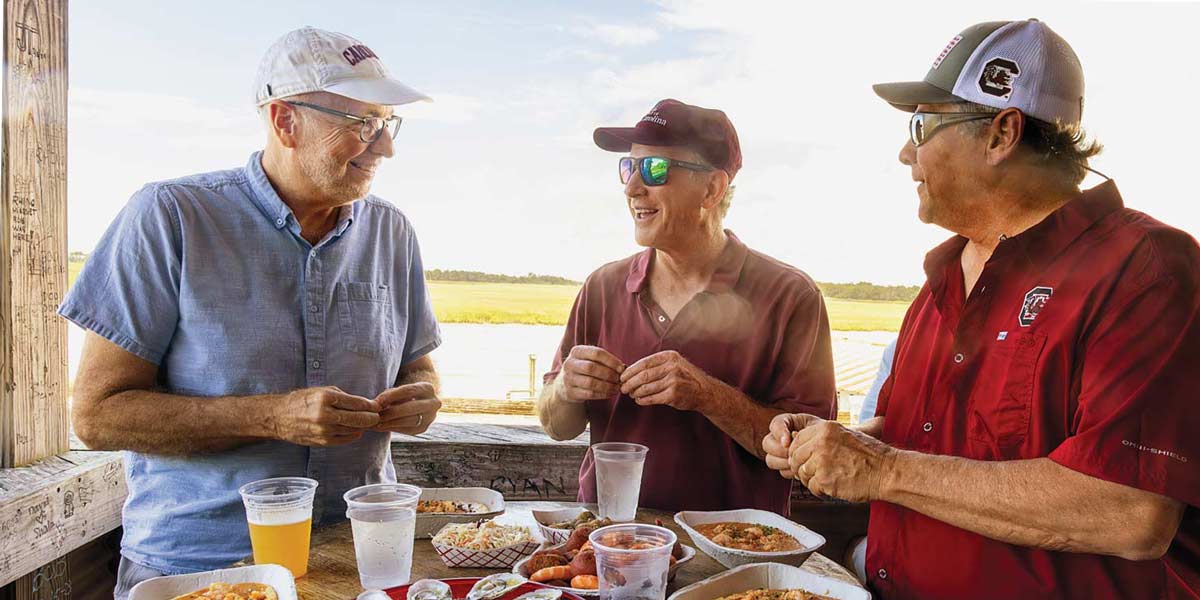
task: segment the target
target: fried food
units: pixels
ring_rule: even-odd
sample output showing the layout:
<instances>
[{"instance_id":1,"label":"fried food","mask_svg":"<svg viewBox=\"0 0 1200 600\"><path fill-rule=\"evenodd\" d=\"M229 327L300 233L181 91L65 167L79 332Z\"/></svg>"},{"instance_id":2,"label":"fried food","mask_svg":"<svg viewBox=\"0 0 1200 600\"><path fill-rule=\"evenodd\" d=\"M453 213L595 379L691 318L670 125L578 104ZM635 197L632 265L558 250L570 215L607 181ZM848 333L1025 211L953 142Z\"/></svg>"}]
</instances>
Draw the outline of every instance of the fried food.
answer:
<instances>
[{"instance_id":1,"label":"fried food","mask_svg":"<svg viewBox=\"0 0 1200 600\"><path fill-rule=\"evenodd\" d=\"M456 514L477 514L489 512L484 504L476 502L469 502L449 500L419 500L417 507L417 513Z\"/></svg>"},{"instance_id":2,"label":"fried food","mask_svg":"<svg viewBox=\"0 0 1200 600\"><path fill-rule=\"evenodd\" d=\"M278 600L278 594L272 586L260 583L242 583L232 584L220 582L211 584L206 588L176 597L172 600Z\"/></svg>"},{"instance_id":3,"label":"fried food","mask_svg":"<svg viewBox=\"0 0 1200 600\"><path fill-rule=\"evenodd\" d=\"M798 589L781 590L765 589L755 589L723 597L716 600L833 600L831 597L825 596Z\"/></svg>"},{"instance_id":4,"label":"fried food","mask_svg":"<svg viewBox=\"0 0 1200 600\"><path fill-rule=\"evenodd\" d=\"M795 538L776 528L753 523L733 522L720 522L697 525L693 528L716 544L727 548L757 552L777 552L799 550L802 546Z\"/></svg>"}]
</instances>

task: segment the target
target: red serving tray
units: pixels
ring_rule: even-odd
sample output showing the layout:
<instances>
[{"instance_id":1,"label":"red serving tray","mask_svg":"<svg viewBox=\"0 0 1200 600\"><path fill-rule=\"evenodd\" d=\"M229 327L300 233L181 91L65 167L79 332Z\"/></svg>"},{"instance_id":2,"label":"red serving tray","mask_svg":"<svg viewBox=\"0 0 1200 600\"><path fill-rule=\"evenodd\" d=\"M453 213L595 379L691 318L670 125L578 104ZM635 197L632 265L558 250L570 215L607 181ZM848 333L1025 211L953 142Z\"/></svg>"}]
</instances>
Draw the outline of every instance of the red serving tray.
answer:
<instances>
[{"instance_id":1,"label":"red serving tray","mask_svg":"<svg viewBox=\"0 0 1200 600\"><path fill-rule=\"evenodd\" d=\"M475 584L482 578L478 577L464 577L460 578L446 578L441 580L449 585L454 598L459 599L465 598ZM511 600L523 594L540 589L548 589L561 590L557 588L539 583L528 581L497 599L498 600ZM384 590L390 597L396 600L406 600L407 592L411 584ZM563 590L562 600L585 600L579 596Z\"/></svg>"}]
</instances>

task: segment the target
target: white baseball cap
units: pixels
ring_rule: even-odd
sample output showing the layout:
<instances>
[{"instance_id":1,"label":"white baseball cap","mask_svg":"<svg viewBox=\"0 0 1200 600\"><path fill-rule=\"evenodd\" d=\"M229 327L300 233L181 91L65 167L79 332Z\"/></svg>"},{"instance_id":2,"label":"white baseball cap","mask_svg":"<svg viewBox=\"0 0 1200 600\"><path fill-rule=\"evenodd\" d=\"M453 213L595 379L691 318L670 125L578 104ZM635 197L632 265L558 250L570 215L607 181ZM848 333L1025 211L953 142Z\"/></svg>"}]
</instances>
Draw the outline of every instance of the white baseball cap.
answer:
<instances>
[{"instance_id":1,"label":"white baseball cap","mask_svg":"<svg viewBox=\"0 0 1200 600\"><path fill-rule=\"evenodd\" d=\"M872 89L882 98L901 110L913 112L918 104L953 103L967 101L1000 109L1014 107L1031 117L1050 123L1079 125L1083 109L1084 79L1080 61L1068 43L1041 21L1031 19L1023 21L989 22L971 26L950 40L938 56L922 81L875 84Z\"/></svg>"},{"instance_id":2,"label":"white baseball cap","mask_svg":"<svg viewBox=\"0 0 1200 600\"><path fill-rule=\"evenodd\" d=\"M260 106L272 100L309 92L324 91L372 104L399 105L420 101L432 101L429 97L390 77L381 61L370 48L350 36L311 27L305 27L287 33L269 48L259 65L255 83L255 105Z\"/></svg>"}]
</instances>

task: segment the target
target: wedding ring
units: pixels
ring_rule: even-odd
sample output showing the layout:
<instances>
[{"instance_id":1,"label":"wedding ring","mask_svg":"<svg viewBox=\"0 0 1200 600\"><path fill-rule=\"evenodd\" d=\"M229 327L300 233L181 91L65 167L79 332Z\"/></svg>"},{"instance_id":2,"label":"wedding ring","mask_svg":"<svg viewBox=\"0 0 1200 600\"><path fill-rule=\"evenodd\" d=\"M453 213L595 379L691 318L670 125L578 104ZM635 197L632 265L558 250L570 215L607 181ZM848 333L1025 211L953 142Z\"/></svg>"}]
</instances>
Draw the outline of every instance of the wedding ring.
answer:
<instances>
[{"instance_id":1,"label":"wedding ring","mask_svg":"<svg viewBox=\"0 0 1200 600\"><path fill-rule=\"evenodd\" d=\"M418 414L418 420L415 426L415 427L419 427L422 425L423 421L423 414Z\"/></svg>"}]
</instances>

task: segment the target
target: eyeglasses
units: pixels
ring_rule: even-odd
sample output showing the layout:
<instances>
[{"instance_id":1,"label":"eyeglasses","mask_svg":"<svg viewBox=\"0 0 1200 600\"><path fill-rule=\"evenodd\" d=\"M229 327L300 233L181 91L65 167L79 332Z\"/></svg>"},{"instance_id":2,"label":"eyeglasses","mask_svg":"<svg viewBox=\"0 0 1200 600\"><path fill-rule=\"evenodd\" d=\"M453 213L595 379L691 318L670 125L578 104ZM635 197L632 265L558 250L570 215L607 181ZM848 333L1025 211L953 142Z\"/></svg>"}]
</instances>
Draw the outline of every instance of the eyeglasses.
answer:
<instances>
[{"instance_id":1,"label":"eyeglasses","mask_svg":"<svg viewBox=\"0 0 1200 600\"><path fill-rule=\"evenodd\" d=\"M283 101L287 104L306 108L360 122L361 126L359 133L360 140L369 144L375 142L382 134L385 129L389 129L389 139L395 139L403 119L399 116L393 115L385 118L381 117L364 117L331 109L326 107L299 101Z\"/></svg>"},{"instance_id":2,"label":"eyeglasses","mask_svg":"<svg viewBox=\"0 0 1200 600\"><path fill-rule=\"evenodd\" d=\"M714 171L714 167L662 157L650 156L637 158L631 157L622 157L619 161L619 176L622 184L627 184L635 171L639 171L643 182L646 186L660 186L666 184L668 180L668 174L671 167L677 167L697 172Z\"/></svg>"},{"instance_id":3,"label":"eyeglasses","mask_svg":"<svg viewBox=\"0 0 1200 600\"><path fill-rule=\"evenodd\" d=\"M998 113L969 112L963 113L930 113L914 112L910 120L909 130L910 140L914 147L918 147L925 142L941 127L970 121L994 118Z\"/></svg>"}]
</instances>

